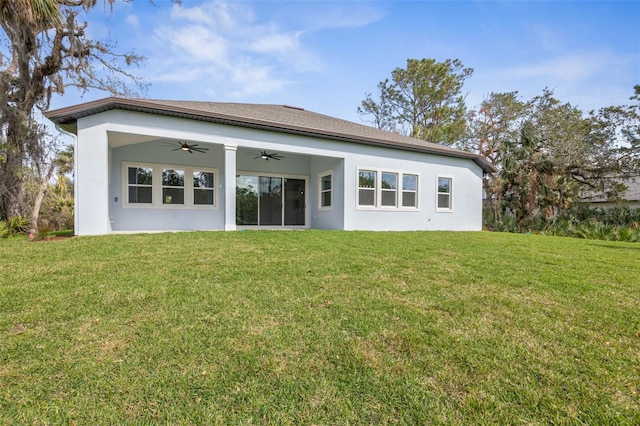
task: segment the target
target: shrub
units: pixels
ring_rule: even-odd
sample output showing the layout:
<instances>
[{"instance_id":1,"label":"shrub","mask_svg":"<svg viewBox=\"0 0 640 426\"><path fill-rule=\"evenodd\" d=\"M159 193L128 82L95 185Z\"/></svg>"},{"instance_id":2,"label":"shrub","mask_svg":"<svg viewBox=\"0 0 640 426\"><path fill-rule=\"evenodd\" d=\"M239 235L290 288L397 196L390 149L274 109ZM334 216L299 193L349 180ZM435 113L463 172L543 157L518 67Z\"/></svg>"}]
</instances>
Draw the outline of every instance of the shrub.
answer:
<instances>
[{"instance_id":1,"label":"shrub","mask_svg":"<svg viewBox=\"0 0 640 426\"><path fill-rule=\"evenodd\" d=\"M578 238L632 242L640 242L640 208L632 208L624 206L606 208L598 207L580 206L564 212L558 216L547 218L539 214L533 216L528 227L519 226L515 217L507 213L498 221L486 207L483 212L484 229L491 231L504 232L529 232L547 235L562 236Z\"/></svg>"},{"instance_id":2,"label":"shrub","mask_svg":"<svg viewBox=\"0 0 640 426\"><path fill-rule=\"evenodd\" d=\"M34 237L34 240L39 241L48 239L51 232L55 230L53 226L48 221L44 220L42 220L38 228Z\"/></svg>"},{"instance_id":3,"label":"shrub","mask_svg":"<svg viewBox=\"0 0 640 426\"><path fill-rule=\"evenodd\" d=\"M5 221L0 221L0 238L5 238L13 236L27 232L30 226L30 221L28 218L21 216L14 216L9 218Z\"/></svg>"},{"instance_id":4,"label":"shrub","mask_svg":"<svg viewBox=\"0 0 640 426\"><path fill-rule=\"evenodd\" d=\"M0 238L6 238L9 236L9 232L7 223L3 220L0 220Z\"/></svg>"}]
</instances>

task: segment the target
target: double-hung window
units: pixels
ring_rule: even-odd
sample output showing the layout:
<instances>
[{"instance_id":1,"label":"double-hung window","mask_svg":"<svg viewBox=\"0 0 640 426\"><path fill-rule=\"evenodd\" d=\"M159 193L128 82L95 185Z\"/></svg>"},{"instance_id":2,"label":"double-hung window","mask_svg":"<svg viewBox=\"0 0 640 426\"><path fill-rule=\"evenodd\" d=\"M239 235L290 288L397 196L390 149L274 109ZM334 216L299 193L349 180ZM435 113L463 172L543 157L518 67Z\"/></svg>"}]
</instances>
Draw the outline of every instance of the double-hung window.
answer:
<instances>
[{"instance_id":1,"label":"double-hung window","mask_svg":"<svg viewBox=\"0 0 640 426\"><path fill-rule=\"evenodd\" d=\"M404 173L400 171L395 171L380 169L358 169L358 181L357 208L402 209L418 209L418 184L419 176L415 173Z\"/></svg>"},{"instance_id":2,"label":"double-hung window","mask_svg":"<svg viewBox=\"0 0 640 426\"><path fill-rule=\"evenodd\" d=\"M442 211L450 211L453 209L452 200L452 178L448 177L440 177L440 175L437 179L437 210Z\"/></svg>"},{"instance_id":3,"label":"double-hung window","mask_svg":"<svg viewBox=\"0 0 640 426\"><path fill-rule=\"evenodd\" d=\"M377 172L370 170L360 170L358 177L358 206L365 206L376 207L376 198Z\"/></svg>"},{"instance_id":4,"label":"double-hung window","mask_svg":"<svg viewBox=\"0 0 640 426\"><path fill-rule=\"evenodd\" d=\"M217 170L195 167L152 164L125 163L123 165L123 207L154 208L216 208L216 193L215 189Z\"/></svg>"},{"instance_id":5,"label":"double-hung window","mask_svg":"<svg viewBox=\"0 0 640 426\"><path fill-rule=\"evenodd\" d=\"M184 170L172 169L166 168L162 170L162 199L163 204L185 205L185 174Z\"/></svg>"},{"instance_id":6,"label":"double-hung window","mask_svg":"<svg viewBox=\"0 0 640 426\"><path fill-rule=\"evenodd\" d=\"M207 205L211 206L214 205L215 188L214 183L214 172L193 171L193 201L194 205Z\"/></svg>"},{"instance_id":7,"label":"double-hung window","mask_svg":"<svg viewBox=\"0 0 640 426\"><path fill-rule=\"evenodd\" d=\"M332 172L325 172L320 174L319 178L320 186L320 204L319 202L320 209L330 209L332 205Z\"/></svg>"},{"instance_id":8,"label":"double-hung window","mask_svg":"<svg viewBox=\"0 0 640 426\"><path fill-rule=\"evenodd\" d=\"M403 174L402 181L402 207L417 207L417 192L418 176L411 174Z\"/></svg>"},{"instance_id":9,"label":"double-hung window","mask_svg":"<svg viewBox=\"0 0 640 426\"><path fill-rule=\"evenodd\" d=\"M127 168L127 181L126 181L128 200L129 204L153 204L153 169L149 167L143 167L131 166Z\"/></svg>"},{"instance_id":10,"label":"double-hung window","mask_svg":"<svg viewBox=\"0 0 640 426\"><path fill-rule=\"evenodd\" d=\"M381 175L381 207L397 207L397 191L398 173L382 172Z\"/></svg>"}]
</instances>

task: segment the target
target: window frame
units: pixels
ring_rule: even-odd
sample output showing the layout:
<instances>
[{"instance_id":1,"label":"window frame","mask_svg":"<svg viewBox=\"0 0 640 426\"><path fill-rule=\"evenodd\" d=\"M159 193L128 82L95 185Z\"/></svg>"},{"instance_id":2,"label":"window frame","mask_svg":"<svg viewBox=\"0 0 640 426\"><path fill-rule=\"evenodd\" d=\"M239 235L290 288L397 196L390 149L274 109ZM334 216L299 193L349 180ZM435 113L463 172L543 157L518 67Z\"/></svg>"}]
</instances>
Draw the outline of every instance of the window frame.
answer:
<instances>
[{"instance_id":1,"label":"window frame","mask_svg":"<svg viewBox=\"0 0 640 426\"><path fill-rule=\"evenodd\" d=\"M453 176L447 175L437 175L435 182L435 204L436 212L453 212L454 210L453 198L454 190L454 180ZM439 183L440 179L449 179L449 192L440 192L439 187L440 187ZM448 195L449 199L448 207L440 207L439 202L440 195L444 195Z\"/></svg>"},{"instance_id":2,"label":"window frame","mask_svg":"<svg viewBox=\"0 0 640 426\"><path fill-rule=\"evenodd\" d=\"M127 200L127 202L133 206L140 207L140 206L145 207L152 206L155 201L155 197L153 187L153 182L155 174L154 169L150 167L146 166L138 165L128 165L123 167L123 193ZM151 203L143 202L137 202L129 203L130 191L131 188L151 188ZM141 184L137 183L137 169L151 169L151 184ZM129 168L136 168L136 183L129 183Z\"/></svg>"},{"instance_id":3,"label":"window frame","mask_svg":"<svg viewBox=\"0 0 640 426\"><path fill-rule=\"evenodd\" d=\"M122 208L147 209L184 209L197 210L201 209L210 210L217 210L219 207L218 198L220 193L216 187L219 177L218 169L214 168L171 164L164 164L141 162L122 161L122 189L121 204ZM129 203L129 190L128 175L128 170L133 167L136 168L144 168L151 169L152 173L152 203ZM193 186L194 181L193 176L193 172L198 172L213 173L213 188L206 188L213 190L213 205L209 204L194 204L194 192L197 188ZM162 171L167 169L184 171L184 187L163 186ZM184 204L165 204L163 197L163 188L182 188L184 192Z\"/></svg>"},{"instance_id":4,"label":"window frame","mask_svg":"<svg viewBox=\"0 0 640 426\"><path fill-rule=\"evenodd\" d=\"M190 173L192 186L190 187L190 191L192 195L192 203L194 207L207 207L211 208L216 206L216 195L217 193L216 188L216 184L217 178L216 173L210 170L204 170L201 168L196 168L192 168ZM194 185L195 181L194 176L195 173L208 173L212 174L212 187L197 187ZM195 197L196 191L213 191L213 196L212 198L213 204L195 204L196 195ZM185 183L186 186L186 180Z\"/></svg>"},{"instance_id":5,"label":"window frame","mask_svg":"<svg viewBox=\"0 0 640 426\"><path fill-rule=\"evenodd\" d=\"M356 210L396 211L419 211L420 207L419 203L420 201L419 192L421 176L419 172L376 167L359 167L356 168L356 195ZM374 191L374 205L360 205L360 190L361 188L359 184L360 174L363 171L376 172L376 179ZM416 176L416 187L415 191L406 191L415 193L415 206L407 206L403 205L402 195L404 191L403 186L403 180L405 175ZM394 174L396 177L396 189L382 189L382 174ZM395 192L395 206L387 205L382 205L382 192Z\"/></svg>"},{"instance_id":6,"label":"window frame","mask_svg":"<svg viewBox=\"0 0 640 426\"><path fill-rule=\"evenodd\" d=\"M378 203L380 198L378 192L380 175L380 171L374 168L363 168L357 168L356 181L356 204L357 208L369 210L378 208ZM373 188L361 187L360 184L360 172L370 172L375 173L375 178ZM373 205L368 204L364 205L360 204L360 194L361 190L373 191L374 196Z\"/></svg>"},{"instance_id":7,"label":"window frame","mask_svg":"<svg viewBox=\"0 0 640 426\"><path fill-rule=\"evenodd\" d=\"M398 207L398 186L400 174L396 172L384 171L380 171L380 207L386 209L394 209ZM385 173L387 175L395 175L395 188L384 188L383 182L385 181L384 177ZM394 193L394 204L384 204L384 193Z\"/></svg>"},{"instance_id":8,"label":"window frame","mask_svg":"<svg viewBox=\"0 0 640 426\"><path fill-rule=\"evenodd\" d=\"M186 170L184 170L184 167L180 168L176 167L161 167L161 203L165 206L183 206L187 204L186 188L187 174ZM165 171L170 172L182 172L182 185L165 185L164 176ZM166 196L164 191L168 189L171 190L182 190L182 198L183 202L179 203L167 202L167 199L172 199L172 195Z\"/></svg>"},{"instance_id":9,"label":"window frame","mask_svg":"<svg viewBox=\"0 0 640 426\"><path fill-rule=\"evenodd\" d=\"M319 194L318 203L318 211L327 211L332 210L333 204L333 170L328 170L318 174L318 196ZM330 189L323 189L323 179L328 176L329 177ZM324 198L323 195L329 192L330 202L328 205L323 205Z\"/></svg>"},{"instance_id":10,"label":"window frame","mask_svg":"<svg viewBox=\"0 0 640 426\"><path fill-rule=\"evenodd\" d=\"M402 208L413 209L417 209L418 207L419 180L418 174L408 173L404 173L401 175L402 179L402 187L400 191L400 204ZM404 176L415 176L416 180L415 185L415 190L409 190L404 188ZM404 193L414 193L414 206L404 206Z\"/></svg>"}]
</instances>

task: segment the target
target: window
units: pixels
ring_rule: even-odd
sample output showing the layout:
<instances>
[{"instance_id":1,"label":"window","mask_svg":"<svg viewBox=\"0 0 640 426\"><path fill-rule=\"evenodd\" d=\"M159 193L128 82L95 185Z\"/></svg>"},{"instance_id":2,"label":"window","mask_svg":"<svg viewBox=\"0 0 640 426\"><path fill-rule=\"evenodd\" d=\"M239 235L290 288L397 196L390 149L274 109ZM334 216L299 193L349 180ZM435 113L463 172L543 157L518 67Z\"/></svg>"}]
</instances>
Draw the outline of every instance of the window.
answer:
<instances>
[{"instance_id":1,"label":"window","mask_svg":"<svg viewBox=\"0 0 640 426\"><path fill-rule=\"evenodd\" d=\"M396 171L380 169L358 169L358 181L357 208L402 209L417 209L418 205L418 184L419 176L415 173L403 173L400 171Z\"/></svg>"},{"instance_id":2,"label":"window","mask_svg":"<svg viewBox=\"0 0 640 426\"><path fill-rule=\"evenodd\" d=\"M358 197L358 206L367 206L376 207L376 194L377 172L369 170L359 170Z\"/></svg>"},{"instance_id":3,"label":"window","mask_svg":"<svg viewBox=\"0 0 640 426\"><path fill-rule=\"evenodd\" d=\"M214 172L193 171L193 199L194 205L214 205Z\"/></svg>"},{"instance_id":4,"label":"window","mask_svg":"<svg viewBox=\"0 0 640 426\"><path fill-rule=\"evenodd\" d=\"M329 209L332 205L332 175L330 172L326 172L321 174L319 179L320 185L320 201L319 205L321 209Z\"/></svg>"},{"instance_id":5,"label":"window","mask_svg":"<svg viewBox=\"0 0 640 426\"><path fill-rule=\"evenodd\" d=\"M438 177L437 182L437 210L452 210L452 178L442 177Z\"/></svg>"},{"instance_id":6,"label":"window","mask_svg":"<svg viewBox=\"0 0 640 426\"><path fill-rule=\"evenodd\" d=\"M216 198L215 187L217 170L182 166L151 164L135 164L124 162L123 167L123 207L166 208L216 208Z\"/></svg>"},{"instance_id":7,"label":"window","mask_svg":"<svg viewBox=\"0 0 640 426\"><path fill-rule=\"evenodd\" d=\"M417 207L417 187L418 175L404 174L402 181L402 207Z\"/></svg>"},{"instance_id":8,"label":"window","mask_svg":"<svg viewBox=\"0 0 640 426\"><path fill-rule=\"evenodd\" d=\"M184 189L185 174L183 170L167 169L162 169L162 199L163 204L174 204L183 205L185 204Z\"/></svg>"},{"instance_id":9,"label":"window","mask_svg":"<svg viewBox=\"0 0 640 426\"><path fill-rule=\"evenodd\" d=\"M396 173L382 172L381 177L381 205L384 207L397 207L397 180L398 176Z\"/></svg>"},{"instance_id":10,"label":"window","mask_svg":"<svg viewBox=\"0 0 640 426\"><path fill-rule=\"evenodd\" d=\"M153 199L152 183L153 181L153 169L146 167L128 167L127 176L127 186L128 202L132 204L153 204Z\"/></svg>"}]
</instances>

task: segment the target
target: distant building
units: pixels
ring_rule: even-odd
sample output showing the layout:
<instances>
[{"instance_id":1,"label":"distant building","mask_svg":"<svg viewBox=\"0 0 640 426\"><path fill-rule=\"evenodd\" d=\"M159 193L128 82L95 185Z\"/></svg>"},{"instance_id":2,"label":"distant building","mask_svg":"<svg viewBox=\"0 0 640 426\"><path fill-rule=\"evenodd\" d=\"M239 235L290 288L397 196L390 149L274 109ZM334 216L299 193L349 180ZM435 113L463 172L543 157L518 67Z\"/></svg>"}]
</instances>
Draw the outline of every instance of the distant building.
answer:
<instances>
[{"instance_id":1,"label":"distant building","mask_svg":"<svg viewBox=\"0 0 640 426\"><path fill-rule=\"evenodd\" d=\"M622 183L627 186L627 190L614 199L611 199L607 193L597 192L584 192L581 196L582 200L581 203L594 207L606 207L626 206L633 208L640 208L640 176L636 176L634 177L622 180L617 180L617 182Z\"/></svg>"}]
</instances>

